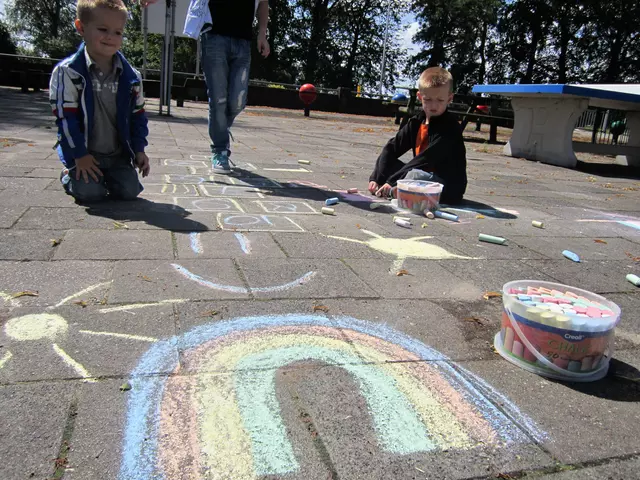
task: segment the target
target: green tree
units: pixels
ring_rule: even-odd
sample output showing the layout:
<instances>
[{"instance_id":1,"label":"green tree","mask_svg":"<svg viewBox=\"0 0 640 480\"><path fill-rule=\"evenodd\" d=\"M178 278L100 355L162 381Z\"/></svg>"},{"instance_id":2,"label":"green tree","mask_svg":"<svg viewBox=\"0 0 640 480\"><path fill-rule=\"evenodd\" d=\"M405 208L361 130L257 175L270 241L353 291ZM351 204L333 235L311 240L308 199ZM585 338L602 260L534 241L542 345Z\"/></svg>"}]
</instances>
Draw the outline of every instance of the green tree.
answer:
<instances>
[{"instance_id":1,"label":"green tree","mask_svg":"<svg viewBox=\"0 0 640 480\"><path fill-rule=\"evenodd\" d=\"M75 0L13 0L6 4L6 17L11 31L25 36L25 40L30 43L36 54L49 56L53 58L63 58L76 50L81 40L80 36L76 33L73 23L75 18Z\"/></svg>"},{"instance_id":2,"label":"green tree","mask_svg":"<svg viewBox=\"0 0 640 480\"><path fill-rule=\"evenodd\" d=\"M8 29L4 22L0 21L0 53L11 54L16 54L17 50L16 45L12 38Z\"/></svg>"},{"instance_id":3,"label":"green tree","mask_svg":"<svg viewBox=\"0 0 640 480\"><path fill-rule=\"evenodd\" d=\"M488 43L491 32L497 21L501 0L413 0L412 9L419 23L419 29L414 37L414 41L425 46L422 51L410 59L406 73L417 74L428 67L442 66L450 69L458 85L458 90L465 91L474 84L485 80L487 68Z\"/></svg>"}]
</instances>

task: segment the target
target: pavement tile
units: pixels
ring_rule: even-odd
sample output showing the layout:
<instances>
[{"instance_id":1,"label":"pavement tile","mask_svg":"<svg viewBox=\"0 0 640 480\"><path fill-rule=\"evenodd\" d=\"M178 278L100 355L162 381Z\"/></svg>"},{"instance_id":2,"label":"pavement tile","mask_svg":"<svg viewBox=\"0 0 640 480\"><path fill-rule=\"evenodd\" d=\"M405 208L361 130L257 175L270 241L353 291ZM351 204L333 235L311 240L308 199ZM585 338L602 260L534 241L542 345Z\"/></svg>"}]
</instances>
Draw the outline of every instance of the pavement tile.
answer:
<instances>
[{"instance_id":1,"label":"pavement tile","mask_svg":"<svg viewBox=\"0 0 640 480\"><path fill-rule=\"evenodd\" d=\"M56 379L69 379L96 378L108 376L126 376L136 367L139 358L155 341L169 338L175 334L175 320L172 305L167 304L142 308L131 307L125 310L126 306L101 306L90 300L88 293L77 300L89 303L87 307L73 304L52 309L20 308L11 311L8 317L9 327L4 329L3 346L14 356L0 371L0 383L12 383ZM31 325L32 329L39 325L49 325L49 329L38 334L33 333L28 341L16 336L20 325ZM148 369L141 373L152 375L172 372L166 369L157 371ZM82 371L72 366L73 361L82 366ZM177 357L177 351L174 347L173 354ZM55 326L51 317L55 316Z\"/></svg>"},{"instance_id":2,"label":"pavement tile","mask_svg":"<svg viewBox=\"0 0 640 480\"><path fill-rule=\"evenodd\" d=\"M102 229L115 229L114 221L107 218L94 215L87 215L85 209L78 207L63 208L53 207L30 207L19 219L15 224L15 228L22 230L50 230L89 229L93 230Z\"/></svg>"},{"instance_id":3,"label":"pavement tile","mask_svg":"<svg viewBox=\"0 0 640 480\"><path fill-rule=\"evenodd\" d=\"M548 238L519 236L514 238L515 242L531 250L551 258L555 257L565 249L576 253L584 260L628 260L630 255L633 257L640 257L640 244L635 244L624 239L614 238L607 238L604 240L597 238L558 237ZM533 258L523 256L520 258Z\"/></svg>"},{"instance_id":4,"label":"pavement tile","mask_svg":"<svg viewBox=\"0 0 640 480\"><path fill-rule=\"evenodd\" d=\"M51 179L45 178L29 178L20 176L10 177L4 177L0 176L0 189L6 189L14 191L19 191L36 192L41 191L46 189L48 185L52 183Z\"/></svg>"},{"instance_id":5,"label":"pavement tile","mask_svg":"<svg viewBox=\"0 0 640 480\"><path fill-rule=\"evenodd\" d=\"M22 292L36 292L38 296L22 296L15 299L18 306L28 307L35 306L50 306L55 305L77 293L92 287L92 295L97 296L108 288L108 283L112 265L107 262L71 260L68 261L46 262L39 261L23 262L2 262L0 273L0 291L10 294ZM5 305L15 303L5 301Z\"/></svg>"},{"instance_id":6,"label":"pavement tile","mask_svg":"<svg viewBox=\"0 0 640 480\"><path fill-rule=\"evenodd\" d=\"M623 480L637 478L640 467L640 459L636 457L626 461L611 460L602 465L590 467L570 466L567 470L562 472L539 476L539 475L524 476L525 479L534 478L542 480Z\"/></svg>"},{"instance_id":7,"label":"pavement tile","mask_svg":"<svg viewBox=\"0 0 640 480\"><path fill-rule=\"evenodd\" d=\"M349 240L340 239L325 235L309 233L302 235L287 233L277 233L273 234L276 240L289 257L294 258L321 258L325 259L346 258L370 258L381 259L386 257L384 255L369 247L366 243L371 237L354 228L353 237L342 237L351 239Z\"/></svg>"},{"instance_id":8,"label":"pavement tile","mask_svg":"<svg viewBox=\"0 0 640 480\"><path fill-rule=\"evenodd\" d=\"M59 260L73 259L90 260L114 260L137 259L143 260L160 259L173 260L173 251L171 233L166 231L134 231L119 229L114 231L96 230L68 230L63 241L56 249L54 259Z\"/></svg>"},{"instance_id":9,"label":"pavement tile","mask_svg":"<svg viewBox=\"0 0 640 480\"><path fill-rule=\"evenodd\" d=\"M336 259L311 260L303 259L289 259L285 261L277 259L267 259L263 260L242 258L237 261L252 291L256 298L323 298L356 297L373 297L378 295L370 288L344 264Z\"/></svg>"},{"instance_id":10,"label":"pavement tile","mask_svg":"<svg viewBox=\"0 0 640 480\"><path fill-rule=\"evenodd\" d=\"M72 401L77 385L71 382L41 382L41 383L0 386L0 427L3 433L0 443L0 477L4 479L51 478L56 470L54 462L59 452Z\"/></svg>"},{"instance_id":11,"label":"pavement tile","mask_svg":"<svg viewBox=\"0 0 640 480\"><path fill-rule=\"evenodd\" d=\"M230 298L248 298L247 289L233 262L228 259L217 259L187 260L172 263L165 261L124 261L115 263L113 278L113 285L109 297L109 304L117 304L161 301L168 299L210 300Z\"/></svg>"},{"instance_id":12,"label":"pavement tile","mask_svg":"<svg viewBox=\"0 0 640 480\"><path fill-rule=\"evenodd\" d=\"M75 200L63 191L56 191L44 190L36 191L25 189L12 189L6 189L0 192L0 203L4 206L11 206L34 207L34 206L47 207L54 205L61 207L75 206Z\"/></svg>"},{"instance_id":13,"label":"pavement tile","mask_svg":"<svg viewBox=\"0 0 640 480\"><path fill-rule=\"evenodd\" d=\"M430 260L423 260L409 259L405 260L400 270L406 270L408 274L401 276L397 276L398 270L391 258L387 262L365 259L345 259L344 261L352 270L382 298L403 299L413 299L424 298L428 299L443 298L452 298L462 300L471 300L479 298L482 293L474 284L464 280L443 267L447 263Z\"/></svg>"},{"instance_id":14,"label":"pavement tile","mask_svg":"<svg viewBox=\"0 0 640 480\"><path fill-rule=\"evenodd\" d=\"M175 235L179 259L216 258L238 258L246 255L261 258L285 258L286 256L281 247L269 232L221 232L183 233L176 233ZM299 235L293 234L294 238Z\"/></svg>"},{"instance_id":15,"label":"pavement tile","mask_svg":"<svg viewBox=\"0 0 640 480\"><path fill-rule=\"evenodd\" d=\"M54 245L52 240L61 241L65 235L66 231L54 230L20 230L12 229L10 230L0 231L0 260L19 260L23 261L32 260L48 260L52 258L58 247Z\"/></svg>"},{"instance_id":16,"label":"pavement tile","mask_svg":"<svg viewBox=\"0 0 640 480\"><path fill-rule=\"evenodd\" d=\"M2 206L4 207L0 207L0 228L5 229L10 228L24 215L28 208L18 206L8 207Z\"/></svg>"},{"instance_id":17,"label":"pavement tile","mask_svg":"<svg viewBox=\"0 0 640 480\"><path fill-rule=\"evenodd\" d=\"M575 263L563 257L559 260L523 260L522 262L538 272L544 272L545 276L554 278L556 282L574 286L597 293L622 292L635 291L636 287L625 279L626 275L637 270L633 261L601 260L586 260L580 263Z\"/></svg>"},{"instance_id":18,"label":"pavement tile","mask_svg":"<svg viewBox=\"0 0 640 480\"><path fill-rule=\"evenodd\" d=\"M613 378L606 378L597 382L585 383L563 383L548 380L523 370L501 359L491 361L477 362L460 362L462 366L480 376L512 400L523 414L528 415L548 437L542 446L560 462L567 464L593 461L597 459L640 453L640 447L636 439L636 426L640 416L637 403L640 398L636 383ZM631 359L626 358L622 360L636 367L640 366L639 358L636 353Z\"/></svg>"}]
</instances>

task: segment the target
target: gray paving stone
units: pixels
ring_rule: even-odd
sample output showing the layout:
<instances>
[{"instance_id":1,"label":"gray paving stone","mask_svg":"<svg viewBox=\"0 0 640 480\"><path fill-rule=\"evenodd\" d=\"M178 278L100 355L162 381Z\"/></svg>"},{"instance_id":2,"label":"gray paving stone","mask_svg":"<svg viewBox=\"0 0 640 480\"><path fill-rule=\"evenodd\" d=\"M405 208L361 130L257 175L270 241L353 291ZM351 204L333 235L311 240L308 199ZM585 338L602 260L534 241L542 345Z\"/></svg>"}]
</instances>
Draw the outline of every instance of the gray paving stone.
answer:
<instances>
[{"instance_id":1,"label":"gray paving stone","mask_svg":"<svg viewBox=\"0 0 640 480\"><path fill-rule=\"evenodd\" d=\"M247 288L232 261L225 259L212 260L204 259L202 260L183 260L173 263L165 261L124 261L115 263L113 278L113 285L109 297L109 303L117 304L161 301L169 299L208 300L243 298L248 298Z\"/></svg>"},{"instance_id":2,"label":"gray paving stone","mask_svg":"<svg viewBox=\"0 0 640 480\"><path fill-rule=\"evenodd\" d=\"M22 230L10 229L12 230L0 231L0 260L48 260L52 258L60 245L54 246L55 241L62 241L66 232L58 230Z\"/></svg>"},{"instance_id":3,"label":"gray paving stone","mask_svg":"<svg viewBox=\"0 0 640 480\"><path fill-rule=\"evenodd\" d=\"M536 270L544 272L547 276L555 278L557 282L574 286L597 293L624 292L634 291L637 287L625 280L626 275L637 270L633 261L613 261L586 260L580 263L575 263L563 257L563 260L525 260L521 262Z\"/></svg>"},{"instance_id":4,"label":"gray paving stone","mask_svg":"<svg viewBox=\"0 0 640 480\"><path fill-rule=\"evenodd\" d=\"M94 230L101 229L115 229L114 221L107 218L92 215L88 215L84 209L79 207L60 208L54 207L30 207L19 219L15 224L15 228L23 230L49 230L90 229ZM27 209L22 209L23 212Z\"/></svg>"},{"instance_id":5,"label":"gray paving stone","mask_svg":"<svg viewBox=\"0 0 640 480\"><path fill-rule=\"evenodd\" d=\"M77 386L74 382L42 382L42 383L0 386L0 408L2 412L0 423L3 434L0 443L0 456L3 460L0 464L0 477L4 479L51 478L56 469L54 462L58 455L73 396Z\"/></svg>"},{"instance_id":6,"label":"gray paving stone","mask_svg":"<svg viewBox=\"0 0 640 480\"><path fill-rule=\"evenodd\" d=\"M45 189L52 181L47 178L29 178L20 176L4 177L0 176L0 189L6 189L23 192L37 192Z\"/></svg>"},{"instance_id":7,"label":"gray paving stone","mask_svg":"<svg viewBox=\"0 0 640 480\"><path fill-rule=\"evenodd\" d=\"M81 379L87 377L93 379L108 376L127 376L136 366L139 359L155 341L159 341L172 337L175 333L175 320L172 305L168 304L147 307L99 305L95 300L90 300L90 293L78 298L90 305L86 307L74 304L51 309L14 309L9 315L11 329L4 332L3 345L13 356L4 368L0 369L0 383L12 383L56 379ZM41 334L38 339L22 340L11 335L20 323L32 325L45 325L46 315L56 315L56 328L49 328L50 335ZM147 375L168 374L171 370L158 370L147 369L140 373ZM83 371L73 367L67 357L82 366ZM174 347L172 354L177 357L177 351Z\"/></svg>"},{"instance_id":8,"label":"gray paving stone","mask_svg":"<svg viewBox=\"0 0 640 480\"><path fill-rule=\"evenodd\" d=\"M461 362L461 365L483 378L516 403L522 413L527 415L549 436L543 445L558 461L567 464L586 462L598 459L638 453L640 449L635 437L635 427L640 415L637 407L638 393L636 385L613 379L607 379L586 384L554 382L525 371L503 360L499 359L485 362ZM631 362L638 366L638 358L636 354Z\"/></svg>"},{"instance_id":9,"label":"gray paving stone","mask_svg":"<svg viewBox=\"0 0 640 480\"><path fill-rule=\"evenodd\" d=\"M59 260L73 259L90 260L159 259L170 260L174 259L171 233L166 231L132 231L119 229L114 231L94 230L68 230L63 241L56 249L54 259Z\"/></svg>"},{"instance_id":10,"label":"gray paving stone","mask_svg":"<svg viewBox=\"0 0 640 480\"><path fill-rule=\"evenodd\" d=\"M622 461L612 460L602 465L591 467L576 467L568 466L566 471L547 475L537 476L525 476L524 479L535 478L542 480L623 480L637 478L640 467L640 461L637 457L626 461Z\"/></svg>"},{"instance_id":11,"label":"gray paving stone","mask_svg":"<svg viewBox=\"0 0 640 480\"><path fill-rule=\"evenodd\" d=\"M179 259L218 258L236 258L246 256L264 258L285 258L286 256L279 245L274 240L271 233L266 232L221 232L183 233L175 234Z\"/></svg>"},{"instance_id":12,"label":"gray paving stone","mask_svg":"<svg viewBox=\"0 0 640 480\"><path fill-rule=\"evenodd\" d=\"M19 305L24 307L39 306L52 306L71 296L88 288L93 287L92 295L98 295L102 292L106 291L112 266L108 262L68 260L70 261L46 262L37 261L27 262L2 262L2 268L0 272L0 291L10 294L22 292L37 292L38 296L23 296L16 299Z\"/></svg>"},{"instance_id":13,"label":"gray paving stone","mask_svg":"<svg viewBox=\"0 0 640 480\"><path fill-rule=\"evenodd\" d=\"M22 207L16 206L10 207L6 207L2 206L4 207L0 207L0 228L10 228L24 215L27 210L27 207Z\"/></svg>"},{"instance_id":14,"label":"gray paving stone","mask_svg":"<svg viewBox=\"0 0 640 480\"><path fill-rule=\"evenodd\" d=\"M0 192L0 203L4 206L13 206L30 207L35 206L48 207L52 205L63 207L74 206L75 202L73 198L62 191L39 190L41 191L25 189L12 189L6 189Z\"/></svg>"},{"instance_id":15,"label":"gray paving stone","mask_svg":"<svg viewBox=\"0 0 640 480\"><path fill-rule=\"evenodd\" d=\"M252 292L256 298L314 298L369 297L377 296L375 292L339 260L333 259L318 260L296 259L281 260L275 259L258 260L243 258L237 260Z\"/></svg>"},{"instance_id":16,"label":"gray paving stone","mask_svg":"<svg viewBox=\"0 0 640 480\"><path fill-rule=\"evenodd\" d=\"M533 238L523 237L514 237L514 240L520 245L546 256L551 257L557 256L557 252L561 252L566 249L576 253L584 260L627 260L631 257L640 257L640 244L635 244L626 240L617 238L608 238L604 240L596 238L555 237L546 239L538 237ZM525 255L520 258L527 258Z\"/></svg>"},{"instance_id":17,"label":"gray paving stone","mask_svg":"<svg viewBox=\"0 0 640 480\"><path fill-rule=\"evenodd\" d=\"M425 298L429 299L442 298L453 298L461 300L474 300L480 297L482 293L475 285L451 273L442 266L447 262L440 263L432 260L406 259L400 270L406 270L409 274L397 277L398 268L394 265L393 258L386 261L358 259L344 259L345 263L356 272L359 277L366 283L382 298L403 299L412 299Z\"/></svg>"}]
</instances>

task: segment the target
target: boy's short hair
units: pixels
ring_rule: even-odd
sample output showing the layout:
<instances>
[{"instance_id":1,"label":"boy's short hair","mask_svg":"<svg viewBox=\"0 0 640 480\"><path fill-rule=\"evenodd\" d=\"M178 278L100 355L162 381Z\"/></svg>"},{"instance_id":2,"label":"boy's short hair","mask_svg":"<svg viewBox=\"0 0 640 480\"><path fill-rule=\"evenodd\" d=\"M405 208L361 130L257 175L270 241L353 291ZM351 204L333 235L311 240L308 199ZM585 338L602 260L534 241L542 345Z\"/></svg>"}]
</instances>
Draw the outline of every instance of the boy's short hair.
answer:
<instances>
[{"instance_id":1,"label":"boy's short hair","mask_svg":"<svg viewBox=\"0 0 640 480\"><path fill-rule=\"evenodd\" d=\"M450 72L441 67L431 67L423 71L419 79L418 86L420 90L448 85L450 92L453 92L453 78Z\"/></svg>"},{"instance_id":2,"label":"boy's short hair","mask_svg":"<svg viewBox=\"0 0 640 480\"><path fill-rule=\"evenodd\" d=\"M77 0L76 15L81 22L85 23L91 20L91 13L98 8L106 8L121 12L128 16L128 11L126 6L122 0Z\"/></svg>"}]
</instances>

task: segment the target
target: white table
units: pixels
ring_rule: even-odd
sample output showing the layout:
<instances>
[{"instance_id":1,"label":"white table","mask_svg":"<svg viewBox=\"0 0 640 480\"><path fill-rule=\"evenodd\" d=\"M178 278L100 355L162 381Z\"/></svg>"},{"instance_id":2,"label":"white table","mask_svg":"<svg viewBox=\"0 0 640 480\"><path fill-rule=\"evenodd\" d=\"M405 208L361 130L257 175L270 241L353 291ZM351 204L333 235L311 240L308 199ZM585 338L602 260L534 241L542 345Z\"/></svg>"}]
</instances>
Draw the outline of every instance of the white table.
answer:
<instances>
[{"instance_id":1,"label":"white table","mask_svg":"<svg viewBox=\"0 0 640 480\"><path fill-rule=\"evenodd\" d=\"M577 159L573 150L601 154L617 154L617 163L636 167L640 167L640 84L626 84L604 85L534 84L506 85L475 85L472 92L507 96L511 98L514 115L514 127L511 139L504 149L504 154L572 168L576 166ZM589 106L627 111L627 127L630 133L628 145L608 145L572 142L572 134L577 120Z\"/></svg>"}]
</instances>

